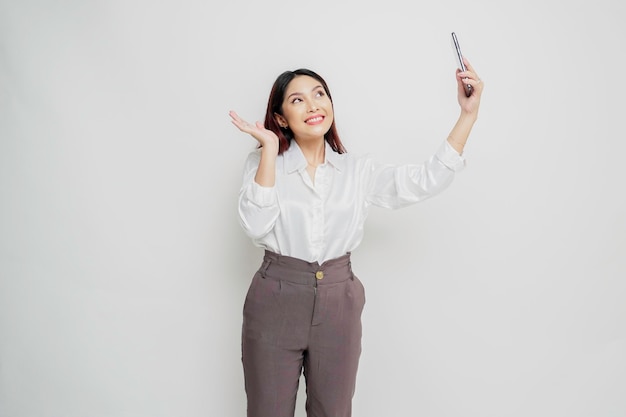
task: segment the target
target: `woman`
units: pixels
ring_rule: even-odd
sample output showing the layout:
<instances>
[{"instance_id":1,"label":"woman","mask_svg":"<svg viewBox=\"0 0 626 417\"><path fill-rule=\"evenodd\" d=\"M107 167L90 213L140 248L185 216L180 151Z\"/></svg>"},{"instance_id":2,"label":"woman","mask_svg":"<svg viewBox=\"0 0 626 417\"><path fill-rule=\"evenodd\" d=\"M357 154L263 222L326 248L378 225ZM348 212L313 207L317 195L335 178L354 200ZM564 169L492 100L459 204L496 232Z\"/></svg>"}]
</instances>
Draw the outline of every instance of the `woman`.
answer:
<instances>
[{"instance_id":1,"label":"woman","mask_svg":"<svg viewBox=\"0 0 626 417\"><path fill-rule=\"evenodd\" d=\"M458 100L462 111L457 122L437 152L422 165L380 165L368 158L349 155L340 141L335 124L332 99L326 82L315 72L305 69L284 72L276 80L271 91L264 122L248 123L231 110L232 124L258 141L259 148L250 153L245 164L243 183L239 197L240 224L257 245L265 249L263 262L253 278L245 301L242 334L242 358L248 402L248 417L293 417L300 374L304 372L307 393L306 408L308 417L349 417L361 348L361 314L365 301L363 286L351 269L350 254L362 240L364 223L369 207L399 208L421 201L438 193L447 187L464 164L461 154L477 117L483 85L472 66L466 61L466 71L457 70ZM470 84L474 91L467 98L463 84Z\"/></svg>"}]
</instances>

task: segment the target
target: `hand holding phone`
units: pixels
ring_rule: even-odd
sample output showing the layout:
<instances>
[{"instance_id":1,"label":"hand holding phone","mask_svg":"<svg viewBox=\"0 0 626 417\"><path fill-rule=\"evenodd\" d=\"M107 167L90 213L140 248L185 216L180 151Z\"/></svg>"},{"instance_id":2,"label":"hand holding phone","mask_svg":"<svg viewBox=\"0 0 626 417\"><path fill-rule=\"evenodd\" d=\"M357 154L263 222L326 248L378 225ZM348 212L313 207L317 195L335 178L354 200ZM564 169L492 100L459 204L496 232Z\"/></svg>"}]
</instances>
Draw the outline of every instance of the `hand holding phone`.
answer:
<instances>
[{"instance_id":1,"label":"hand holding phone","mask_svg":"<svg viewBox=\"0 0 626 417\"><path fill-rule=\"evenodd\" d=\"M459 44L456 34L452 31L452 40L459 66L462 71L466 71L466 67L463 61L463 56ZM466 96L469 97L472 93L473 87L469 84L465 84L464 87Z\"/></svg>"}]
</instances>

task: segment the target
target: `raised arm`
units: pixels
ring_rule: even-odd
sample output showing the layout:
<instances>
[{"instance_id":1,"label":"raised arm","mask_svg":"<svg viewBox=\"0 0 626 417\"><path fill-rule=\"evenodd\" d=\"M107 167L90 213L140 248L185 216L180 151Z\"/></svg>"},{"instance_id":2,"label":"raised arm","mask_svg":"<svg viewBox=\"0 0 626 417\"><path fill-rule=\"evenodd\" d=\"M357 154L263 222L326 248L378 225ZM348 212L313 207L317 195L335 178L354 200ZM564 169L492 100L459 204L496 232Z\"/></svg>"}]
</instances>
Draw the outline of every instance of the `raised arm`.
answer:
<instances>
[{"instance_id":1,"label":"raised arm","mask_svg":"<svg viewBox=\"0 0 626 417\"><path fill-rule=\"evenodd\" d=\"M458 100L461 110L460 116L449 134L447 139L451 146L460 154L462 154L467 141L473 126L477 119L481 96L484 88L484 84L477 74L475 70L468 60L464 58L464 62L468 70L464 71L457 69L456 77L458 86ZM467 97L465 93L464 84L469 84L473 87L471 96Z\"/></svg>"},{"instance_id":2,"label":"raised arm","mask_svg":"<svg viewBox=\"0 0 626 417\"><path fill-rule=\"evenodd\" d=\"M242 119L235 111L230 111L229 114L234 125L241 131L249 134L258 141L261 146L261 157L255 178L255 182L260 185L266 187L273 187L275 183L276 158L278 154L279 144L279 140L275 133L265 128L261 122L251 124Z\"/></svg>"}]
</instances>

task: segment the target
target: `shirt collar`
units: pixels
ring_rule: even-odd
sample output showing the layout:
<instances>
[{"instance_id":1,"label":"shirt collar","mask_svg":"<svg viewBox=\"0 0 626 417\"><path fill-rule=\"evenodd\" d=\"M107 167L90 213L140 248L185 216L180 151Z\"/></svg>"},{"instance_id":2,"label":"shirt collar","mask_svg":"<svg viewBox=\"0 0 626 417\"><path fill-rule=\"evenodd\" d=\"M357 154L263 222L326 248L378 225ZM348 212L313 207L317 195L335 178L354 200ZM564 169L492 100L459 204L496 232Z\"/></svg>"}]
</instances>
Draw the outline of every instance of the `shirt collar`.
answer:
<instances>
[{"instance_id":1,"label":"shirt collar","mask_svg":"<svg viewBox=\"0 0 626 417\"><path fill-rule=\"evenodd\" d=\"M307 165L307 162L300 148L295 140L292 140L288 149L283 153L284 163L284 169L287 174L306 169ZM325 142L325 159L329 164L339 171L343 170L345 163L345 154L339 154L332 149L328 142Z\"/></svg>"}]
</instances>

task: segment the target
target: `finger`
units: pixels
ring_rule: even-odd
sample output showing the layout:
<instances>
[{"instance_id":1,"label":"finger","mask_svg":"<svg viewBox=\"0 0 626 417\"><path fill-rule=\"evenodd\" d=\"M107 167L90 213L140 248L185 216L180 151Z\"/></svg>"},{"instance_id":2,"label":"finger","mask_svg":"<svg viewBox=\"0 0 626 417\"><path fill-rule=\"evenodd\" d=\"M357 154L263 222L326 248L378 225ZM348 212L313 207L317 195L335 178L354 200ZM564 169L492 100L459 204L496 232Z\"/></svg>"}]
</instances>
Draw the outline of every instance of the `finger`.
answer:
<instances>
[{"instance_id":1,"label":"finger","mask_svg":"<svg viewBox=\"0 0 626 417\"><path fill-rule=\"evenodd\" d=\"M235 111L230 111L229 114L230 116L233 120L234 121L241 124L245 124L247 122L239 116Z\"/></svg>"},{"instance_id":2,"label":"finger","mask_svg":"<svg viewBox=\"0 0 626 417\"><path fill-rule=\"evenodd\" d=\"M233 121L241 121L241 118L239 116L235 111L231 110L230 112L229 110L229 115Z\"/></svg>"},{"instance_id":3,"label":"finger","mask_svg":"<svg viewBox=\"0 0 626 417\"><path fill-rule=\"evenodd\" d=\"M458 95L461 96L466 97L465 85L464 83L460 81L457 85Z\"/></svg>"},{"instance_id":4,"label":"finger","mask_svg":"<svg viewBox=\"0 0 626 417\"><path fill-rule=\"evenodd\" d=\"M465 78L464 81L465 83L470 85L475 89L480 87L481 89L483 86L483 81L475 74L471 74L471 77Z\"/></svg>"},{"instance_id":5,"label":"finger","mask_svg":"<svg viewBox=\"0 0 626 417\"><path fill-rule=\"evenodd\" d=\"M236 126L239 130L245 132L246 130L246 125L244 121L234 119L230 121L232 122L232 124Z\"/></svg>"},{"instance_id":6,"label":"finger","mask_svg":"<svg viewBox=\"0 0 626 417\"><path fill-rule=\"evenodd\" d=\"M468 78L472 78L478 80L480 80L480 78L477 74L474 68L467 58L463 56L464 63L466 67L466 71L464 72L469 74Z\"/></svg>"},{"instance_id":7,"label":"finger","mask_svg":"<svg viewBox=\"0 0 626 417\"><path fill-rule=\"evenodd\" d=\"M229 114L232 119L232 123L239 129L242 131L249 133L251 130L251 125L243 119L235 112L230 110Z\"/></svg>"},{"instance_id":8,"label":"finger","mask_svg":"<svg viewBox=\"0 0 626 417\"><path fill-rule=\"evenodd\" d=\"M478 75L470 71L466 71L462 72L458 72L458 77L463 83L473 85L477 85L481 83L482 82Z\"/></svg>"}]
</instances>

